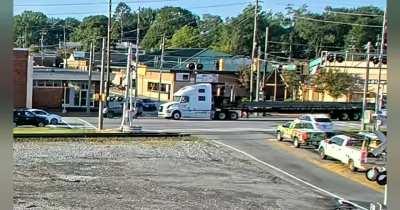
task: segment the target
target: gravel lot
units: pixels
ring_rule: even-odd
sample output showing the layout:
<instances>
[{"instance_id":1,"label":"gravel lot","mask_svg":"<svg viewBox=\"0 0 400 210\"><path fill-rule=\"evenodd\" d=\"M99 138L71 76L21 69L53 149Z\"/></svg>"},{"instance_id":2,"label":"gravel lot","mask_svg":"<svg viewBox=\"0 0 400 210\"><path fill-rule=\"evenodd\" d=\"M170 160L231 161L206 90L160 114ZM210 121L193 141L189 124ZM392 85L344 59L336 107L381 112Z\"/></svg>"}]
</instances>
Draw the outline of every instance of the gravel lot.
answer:
<instances>
[{"instance_id":1,"label":"gravel lot","mask_svg":"<svg viewBox=\"0 0 400 210\"><path fill-rule=\"evenodd\" d=\"M14 209L86 209L90 208L99 209L269 209L273 210L284 209L334 209L335 200L312 190L307 187L279 175L239 154L227 149L193 137L188 137L179 139L139 139L135 141L125 141L108 139L103 141L76 140L72 141L15 141L14 146L15 165L14 178Z\"/></svg>"}]
</instances>

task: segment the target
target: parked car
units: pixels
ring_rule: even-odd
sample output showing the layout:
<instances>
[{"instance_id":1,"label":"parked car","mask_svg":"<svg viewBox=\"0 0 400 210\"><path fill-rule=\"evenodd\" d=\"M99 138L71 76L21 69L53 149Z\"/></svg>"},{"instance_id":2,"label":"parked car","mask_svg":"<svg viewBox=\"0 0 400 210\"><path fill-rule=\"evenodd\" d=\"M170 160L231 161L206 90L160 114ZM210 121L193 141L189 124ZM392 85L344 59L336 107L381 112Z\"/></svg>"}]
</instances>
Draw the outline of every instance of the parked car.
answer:
<instances>
[{"instance_id":1,"label":"parked car","mask_svg":"<svg viewBox=\"0 0 400 210\"><path fill-rule=\"evenodd\" d=\"M319 151L321 159L325 159L328 157L338 160L343 163L348 165L349 169L353 171L362 170L366 170L380 164L384 164L385 161L379 157L374 156L369 154L370 149L368 140L365 136L358 134L353 135L336 135L329 139L320 142Z\"/></svg>"},{"instance_id":2,"label":"parked car","mask_svg":"<svg viewBox=\"0 0 400 210\"><path fill-rule=\"evenodd\" d=\"M44 110L38 109L28 109L28 111L30 111L39 116L42 116L47 118L50 124L54 125L58 124L62 122L62 117L58 115L50 113Z\"/></svg>"},{"instance_id":3,"label":"parked car","mask_svg":"<svg viewBox=\"0 0 400 210\"><path fill-rule=\"evenodd\" d=\"M119 117L122 116L123 112L123 102L109 102L109 107L103 109L103 113L104 117L109 118ZM136 116L142 116L144 110L143 105L141 101L138 101L137 104L138 111Z\"/></svg>"},{"instance_id":4,"label":"parked car","mask_svg":"<svg viewBox=\"0 0 400 210\"><path fill-rule=\"evenodd\" d=\"M328 115L322 114L304 114L306 115L301 115L298 119L302 121L311 122L315 130L316 129L322 130L328 132L333 132L334 127L333 123L329 117Z\"/></svg>"},{"instance_id":5,"label":"parked car","mask_svg":"<svg viewBox=\"0 0 400 210\"><path fill-rule=\"evenodd\" d=\"M317 148L318 148L320 141L321 141L327 138L327 136L326 132L321 130L315 129L311 122L295 120L295 121L284 124L277 127L276 136L277 134L277 140L281 141L284 139L288 139L292 141L293 141L293 145L297 148L298 148L302 145L311 145Z\"/></svg>"},{"instance_id":6,"label":"parked car","mask_svg":"<svg viewBox=\"0 0 400 210\"><path fill-rule=\"evenodd\" d=\"M50 123L49 122L47 118L48 117L40 116L32 112L27 109L17 109L19 110L14 110L13 115L13 122L14 122L16 126L23 125L31 125L39 127L43 127Z\"/></svg>"}]
</instances>

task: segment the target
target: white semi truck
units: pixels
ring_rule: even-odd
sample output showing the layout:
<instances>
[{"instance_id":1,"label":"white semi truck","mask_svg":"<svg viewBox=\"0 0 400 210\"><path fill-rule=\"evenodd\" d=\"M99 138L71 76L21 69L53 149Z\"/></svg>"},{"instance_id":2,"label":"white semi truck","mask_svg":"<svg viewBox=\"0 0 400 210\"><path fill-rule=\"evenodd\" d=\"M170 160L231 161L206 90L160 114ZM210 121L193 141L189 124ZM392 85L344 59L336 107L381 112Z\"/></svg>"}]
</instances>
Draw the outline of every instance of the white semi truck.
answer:
<instances>
[{"instance_id":1,"label":"white semi truck","mask_svg":"<svg viewBox=\"0 0 400 210\"><path fill-rule=\"evenodd\" d=\"M201 83L197 84L191 85L182 88L174 94L174 101L160 105L158 113L159 117L168 118L178 120L182 118L212 119L219 120L238 120L240 112L245 116L249 116L250 113L266 113L270 112L287 113L320 113L329 114L331 119L348 120L360 120L361 116L362 106L362 102L297 102L275 101L244 102L240 102L240 97L233 97L231 93L229 97L213 95L213 86L209 83ZM374 109L374 104L368 104L367 109Z\"/></svg>"}]
</instances>

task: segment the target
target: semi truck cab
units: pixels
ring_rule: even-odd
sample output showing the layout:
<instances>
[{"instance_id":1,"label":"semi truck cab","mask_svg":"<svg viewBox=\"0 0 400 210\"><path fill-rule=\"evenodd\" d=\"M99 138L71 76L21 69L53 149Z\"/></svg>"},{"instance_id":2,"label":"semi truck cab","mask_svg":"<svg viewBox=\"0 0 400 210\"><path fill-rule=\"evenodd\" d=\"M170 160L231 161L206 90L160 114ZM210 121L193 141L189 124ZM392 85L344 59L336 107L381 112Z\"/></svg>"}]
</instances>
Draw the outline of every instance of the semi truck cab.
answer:
<instances>
[{"instance_id":1,"label":"semi truck cab","mask_svg":"<svg viewBox=\"0 0 400 210\"><path fill-rule=\"evenodd\" d=\"M158 116L162 118L171 118L175 120L178 120L182 118L204 118L208 119L212 118L213 114L212 106L213 104L212 93L212 89L211 84L197 84L184 87L176 92L174 95L174 101L162 104L159 108Z\"/></svg>"}]
</instances>

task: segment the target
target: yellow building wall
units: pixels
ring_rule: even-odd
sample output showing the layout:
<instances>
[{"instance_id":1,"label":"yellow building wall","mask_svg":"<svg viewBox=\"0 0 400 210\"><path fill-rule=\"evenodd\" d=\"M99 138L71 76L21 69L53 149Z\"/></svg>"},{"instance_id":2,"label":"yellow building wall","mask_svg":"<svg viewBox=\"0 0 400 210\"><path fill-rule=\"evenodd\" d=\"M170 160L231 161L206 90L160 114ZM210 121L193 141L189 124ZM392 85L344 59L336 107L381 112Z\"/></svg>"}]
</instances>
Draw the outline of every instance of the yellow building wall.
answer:
<instances>
[{"instance_id":1,"label":"yellow building wall","mask_svg":"<svg viewBox=\"0 0 400 210\"><path fill-rule=\"evenodd\" d=\"M328 95L328 93L323 93L314 91L310 88L305 91L301 91L303 101L316 101L314 100L330 102L334 101L339 102L362 101L363 94L361 90L361 92L355 92L350 95L343 95L336 99ZM367 62L363 61L347 61L341 63L335 62L329 63L328 62L324 69L337 69L344 72L357 75L361 79L365 79L366 74ZM379 76L379 65L375 65L370 61L369 80L378 80ZM387 65L381 65L381 81L387 81ZM373 93L377 93L378 84L368 84L368 91ZM387 94L387 84L383 84L379 87L383 94ZM375 102L375 95L371 95L374 97L367 98L368 102Z\"/></svg>"},{"instance_id":2,"label":"yellow building wall","mask_svg":"<svg viewBox=\"0 0 400 210\"><path fill-rule=\"evenodd\" d=\"M155 99L158 99L158 91L152 91L148 90L148 83L150 82L159 84L159 76L160 76L159 72L153 71L149 71L147 67L145 66L139 66L138 73L138 95ZM161 92L160 96L160 100L163 101L169 101L173 99L175 74L173 73L167 72L163 72L161 76L161 83L164 84L170 85L170 89L167 93Z\"/></svg>"}]
</instances>

